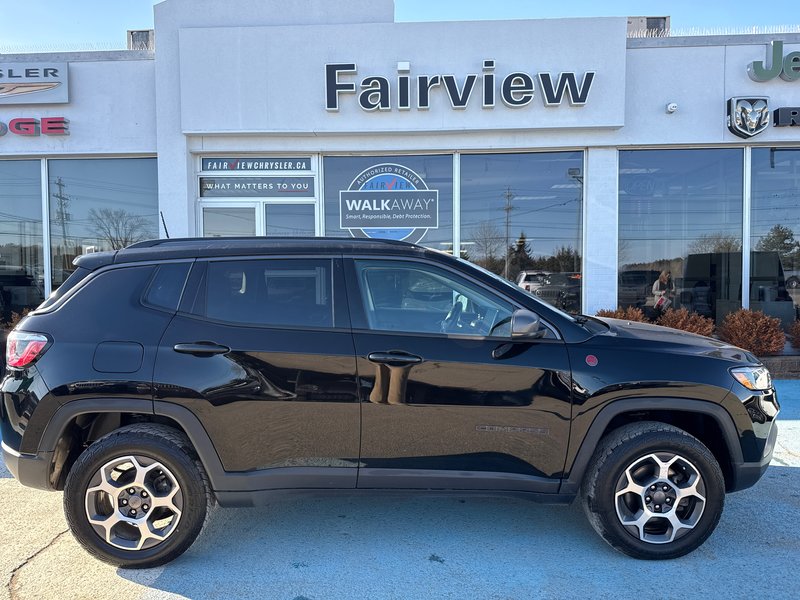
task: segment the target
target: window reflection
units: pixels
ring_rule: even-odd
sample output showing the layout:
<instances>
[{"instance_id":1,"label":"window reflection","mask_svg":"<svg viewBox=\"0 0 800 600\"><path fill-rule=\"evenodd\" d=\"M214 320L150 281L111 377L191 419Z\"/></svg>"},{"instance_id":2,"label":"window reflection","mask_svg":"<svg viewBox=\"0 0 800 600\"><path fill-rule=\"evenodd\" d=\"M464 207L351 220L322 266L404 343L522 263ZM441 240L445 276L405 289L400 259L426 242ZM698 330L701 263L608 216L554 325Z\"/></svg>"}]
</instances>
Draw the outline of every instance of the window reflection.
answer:
<instances>
[{"instance_id":1,"label":"window reflection","mask_svg":"<svg viewBox=\"0 0 800 600\"><path fill-rule=\"evenodd\" d=\"M751 207L751 263L750 304L752 309L762 311L768 315L780 318L786 329L798 318L798 305L800 301L800 242L797 238L800 231L800 149L780 148L753 148L751 157L752 180Z\"/></svg>"},{"instance_id":2,"label":"window reflection","mask_svg":"<svg viewBox=\"0 0 800 600\"><path fill-rule=\"evenodd\" d=\"M44 278L42 236L41 163L37 161L7 161L0 161L0 327L8 328L24 310L34 308L43 301Z\"/></svg>"},{"instance_id":3,"label":"window reflection","mask_svg":"<svg viewBox=\"0 0 800 600\"><path fill-rule=\"evenodd\" d=\"M116 250L139 241L158 237L158 202L156 158L140 159L69 159L48 161L48 190L49 194L52 268L52 288L57 288L72 271L74 258L86 252Z\"/></svg>"},{"instance_id":4,"label":"window reflection","mask_svg":"<svg viewBox=\"0 0 800 600\"><path fill-rule=\"evenodd\" d=\"M581 264L582 152L558 152L554 153L465 155L461 159L461 246L462 256L494 272L516 282L522 287L563 310L580 312L581 282Z\"/></svg>"},{"instance_id":5,"label":"window reflection","mask_svg":"<svg viewBox=\"0 0 800 600\"><path fill-rule=\"evenodd\" d=\"M741 307L742 231L743 184L742 179L743 151L739 149L691 149L624 151L619 152L619 264L618 299L621 306L634 306L642 309L648 317L655 318L663 308L684 308L714 319L719 324L725 315ZM669 303L659 302L660 296L666 296Z\"/></svg>"}]
</instances>

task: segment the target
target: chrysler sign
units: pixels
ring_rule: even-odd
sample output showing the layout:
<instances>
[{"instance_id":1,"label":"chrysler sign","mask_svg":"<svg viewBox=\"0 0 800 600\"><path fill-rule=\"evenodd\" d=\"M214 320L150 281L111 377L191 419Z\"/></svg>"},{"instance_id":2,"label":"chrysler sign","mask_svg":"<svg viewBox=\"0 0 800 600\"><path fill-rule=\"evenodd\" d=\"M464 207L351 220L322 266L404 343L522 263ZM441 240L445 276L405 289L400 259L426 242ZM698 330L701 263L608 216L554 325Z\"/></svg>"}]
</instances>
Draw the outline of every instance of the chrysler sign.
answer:
<instances>
[{"instance_id":1,"label":"chrysler sign","mask_svg":"<svg viewBox=\"0 0 800 600\"><path fill-rule=\"evenodd\" d=\"M51 104L68 103L68 63L37 63L0 63L0 104Z\"/></svg>"}]
</instances>

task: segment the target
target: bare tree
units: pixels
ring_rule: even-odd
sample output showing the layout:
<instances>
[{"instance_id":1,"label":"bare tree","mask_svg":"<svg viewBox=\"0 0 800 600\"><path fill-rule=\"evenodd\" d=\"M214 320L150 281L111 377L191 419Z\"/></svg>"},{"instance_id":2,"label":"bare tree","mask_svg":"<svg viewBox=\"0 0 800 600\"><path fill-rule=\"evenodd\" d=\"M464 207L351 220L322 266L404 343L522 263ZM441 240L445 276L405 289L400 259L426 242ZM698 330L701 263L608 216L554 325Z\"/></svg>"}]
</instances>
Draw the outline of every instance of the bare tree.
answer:
<instances>
[{"instance_id":1,"label":"bare tree","mask_svg":"<svg viewBox=\"0 0 800 600\"><path fill-rule=\"evenodd\" d=\"M471 237L474 242L476 258L483 258L491 260L497 257L504 245L504 236L500 229L490 221L486 220L479 223L471 232Z\"/></svg>"},{"instance_id":2,"label":"bare tree","mask_svg":"<svg viewBox=\"0 0 800 600\"><path fill-rule=\"evenodd\" d=\"M737 236L723 233L702 234L695 240L689 244L689 253L694 254L722 252L739 252L742 248L741 240Z\"/></svg>"},{"instance_id":3,"label":"bare tree","mask_svg":"<svg viewBox=\"0 0 800 600\"><path fill-rule=\"evenodd\" d=\"M97 209L93 208L88 211L92 228L100 239L109 243L115 251L134 243L154 236L148 221L144 216L134 214L122 209L101 208Z\"/></svg>"}]
</instances>

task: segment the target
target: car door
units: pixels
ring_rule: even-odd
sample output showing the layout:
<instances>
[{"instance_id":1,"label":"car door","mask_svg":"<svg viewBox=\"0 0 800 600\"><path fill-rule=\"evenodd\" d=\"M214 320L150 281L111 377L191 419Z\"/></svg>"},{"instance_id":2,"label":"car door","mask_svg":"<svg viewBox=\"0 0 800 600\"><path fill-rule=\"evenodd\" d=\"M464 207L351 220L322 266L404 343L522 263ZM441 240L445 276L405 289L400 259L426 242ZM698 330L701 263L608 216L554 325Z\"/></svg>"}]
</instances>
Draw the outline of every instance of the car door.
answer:
<instances>
[{"instance_id":1,"label":"car door","mask_svg":"<svg viewBox=\"0 0 800 600\"><path fill-rule=\"evenodd\" d=\"M197 260L179 311L167 329L160 344L154 376L155 399L180 404L194 412L211 438L226 472L253 472L264 476L251 484L262 489L283 487L355 487L359 444L359 414L353 346L344 294L340 259L320 257L264 257Z\"/></svg>"},{"instance_id":2,"label":"car door","mask_svg":"<svg viewBox=\"0 0 800 600\"><path fill-rule=\"evenodd\" d=\"M545 338L512 343L510 321L515 305L499 293L453 269L416 259L354 258L345 259L362 410L361 464L358 486L367 488L408 487L463 489L501 489L555 492L564 466L570 419L570 371L565 344L551 327Z\"/></svg>"}]
</instances>

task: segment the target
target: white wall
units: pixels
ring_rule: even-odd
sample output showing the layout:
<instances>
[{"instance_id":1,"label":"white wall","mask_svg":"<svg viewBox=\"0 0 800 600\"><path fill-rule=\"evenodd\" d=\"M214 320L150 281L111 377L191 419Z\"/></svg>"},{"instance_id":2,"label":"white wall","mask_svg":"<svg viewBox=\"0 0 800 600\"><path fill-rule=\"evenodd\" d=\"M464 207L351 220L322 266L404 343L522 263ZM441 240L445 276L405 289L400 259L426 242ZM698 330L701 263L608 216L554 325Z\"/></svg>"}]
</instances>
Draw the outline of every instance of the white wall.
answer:
<instances>
[{"instance_id":1,"label":"white wall","mask_svg":"<svg viewBox=\"0 0 800 600\"><path fill-rule=\"evenodd\" d=\"M427 132L618 128L624 124L625 86L625 18L490 22L329 25L296 27L186 28L180 31L182 126L185 133L293 133L306 134ZM537 81L532 101L526 106L508 108L501 99L501 81L513 72L523 72L534 78L542 72L556 78L561 72L574 72L579 83L587 72L596 72L585 106L570 106L567 100L556 106L546 106ZM352 63L357 65L357 74L342 74L339 79L358 88L364 77L379 76L389 79L391 110L366 111L358 105L357 93L339 93L339 111L326 111L326 63ZM452 75L461 87L469 73L478 76L467 108L454 110L442 85L432 89L429 110L416 108L416 76ZM398 110L397 62L410 63L411 109ZM483 108L483 60L494 60L495 107ZM204 50L211 47L216 49L210 58Z\"/></svg>"},{"instance_id":2,"label":"white wall","mask_svg":"<svg viewBox=\"0 0 800 600\"><path fill-rule=\"evenodd\" d=\"M157 131L159 178L159 203L172 237L195 235L194 204L196 193L193 161L188 151L188 142L181 130L181 66L179 56L179 30L183 28L204 27L248 27L270 25L304 25L324 23L378 23L392 22L394 17L394 5L392 0L346 0L334 2L327 0L207 0L167 0L155 5ZM198 50L197 60L212 67L201 75L205 87L196 92L200 100L214 84L214 69L223 66L214 58L225 49L204 43ZM293 44L286 52L303 52L303 45ZM218 105L218 111L226 111L225 105ZM237 85L246 86L246 79Z\"/></svg>"},{"instance_id":3,"label":"white wall","mask_svg":"<svg viewBox=\"0 0 800 600\"><path fill-rule=\"evenodd\" d=\"M156 6L158 131L161 206L173 236L195 234L196 154L373 153L584 149L584 310L589 313L616 306L618 247L618 149L645 147L742 146L748 144L800 143L800 128L773 128L746 142L726 128L726 100L733 96L770 96L773 107L800 104L800 82L773 81L757 84L746 76L747 63L765 58L768 38L784 39L786 53L800 49L800 34L654 40L625 40L625 19L585 19L465 23L393 23L393 3L360 1L338 4L336 12L323 2L235 2L222 7L211 1L168 0ZM516 110L503 105L498 96L494 110L481 107L478 87L467 110L452 110L441 91L434 93L430 111L408 110L364 112L351 94L342 97L339 112L326 112L324 65L328 62L356 62L359 74L347 80L356 82L368 75L383 75L396 87L396 62L409 60L412 75L454 74L460 83L468 72L481 74L482 59L495 59L498 82L513 69L530 73L592 70L598 73L586 107L543 107L539 88L531 105ZM679 109L670 115L664 108L673 101Z\"/></svg>"}]
</instances>

